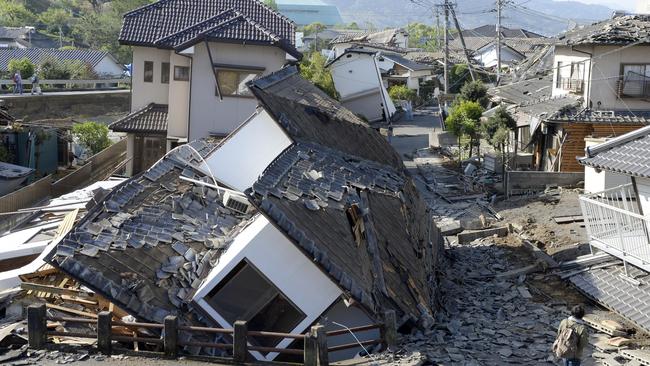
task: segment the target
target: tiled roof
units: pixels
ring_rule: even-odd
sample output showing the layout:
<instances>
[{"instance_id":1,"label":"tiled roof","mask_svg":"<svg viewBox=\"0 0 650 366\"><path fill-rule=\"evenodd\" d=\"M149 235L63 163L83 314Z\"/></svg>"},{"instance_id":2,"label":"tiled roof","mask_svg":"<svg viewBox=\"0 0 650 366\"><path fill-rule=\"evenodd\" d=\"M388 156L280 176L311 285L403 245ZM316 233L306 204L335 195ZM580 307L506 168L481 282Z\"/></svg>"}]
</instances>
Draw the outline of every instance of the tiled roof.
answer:
<instances>
[{"instance_id":1,"label":"tiled roof","mask_svg":"<svg viewBox=\"0 0 650 366\"><path fill-rule=\"evenodd\" d=\"M400 32L405 32L405 30L398 28L375 32L367 32L361 31L357 33L352 32L345 34L343 34L333 39L330 43L334 44L355 42L370 43L377 43L387 45L391 45L395 40L396 35Z\"/></svg>"},{"instance_id":2,"label":"tiled roof","mask_svg":"<svg viewBox=\"0 0 650 366\"><path fill-rule=\"evenodd\" d=\"M61 60L79 60L89 64L94 67L107 56L113 58L107 52L96 50L82 49L66 50L33 48L27 48L23 49L0 49L0 70L7 70L7 66L10 60L14 59L27 58L34 64L39 64L44 58L51 57Z\"/></svg>"},{"instance_id":3,"label":"tiled roof","mask_svg":"<svg viewBox=\"0 0 650 366\"><path fill-rule=\"evenodd\" d=\"M490 95L508 103L517 104L531 103L537 100L543 100L547 99L551 96L552 88L552 75L545 76L547 77L536 78L496 87L490 88L488 92Z\"/></svg>"},{"instance_id":4,"label":"tiled roof","mask_svg":"<svg viewBox=\"0 0 650 366\"><path fill-rule=\"evenodd\" d=\"M410 70L414 71L418 71L431 70L435 68L431 66L424 64L419 63L408 59L398 55L390 54L382 54L383 57L392 61Z\"/></svg>"},{"instance_id":5,"label":"tiled roof","mask_svg":"<svg viewBox=\"0 0 650 366\"><path fill-rule=\"evenodd\" d=\"M635 131L620 136L598 145L587 147L586 152L586 157L578 159L581 164L595 168L641 177L650 177L650 125Z\"/></svg>"},{"instance_id":6,"label":"tiled roof","mask_svg":"<svg viewBox=\"0 0 650 366\"><path fill-rule=\"evenodd\" d=\"M291 138L295 140L315 143L366 159L395 167L403 166L400 157L391 146L386 144L386 139L368 125L368 124L338 102L331 98L311 83L300 76L295 66L291 66L254 81L249 86L252 92L264 108L281 123Z\"/></svg>"},{"instance_id":7,"label":"tiled roof","mask_svg":"<svg viewBox=\"0 0 650 366\"><path fill-rule=\"evenodd\" d=\"M143 108L130 114L123 118L111 124L109 128L115 132L140 133L167 134L168 124L168 106L164 105L151 103Z\"/></svg>"},{"instance_id":8,"label":"tiled roof","mask_svg":"<svg viewBox=\"0 0 650 366\"><path fill-rule=\"evenodd\" d=\"M377 314L384 310L393 309L415 320L431 314L438 294L436 284L432 282L441 252L441 236L431 222L430 214L399 157L384 137L316 87L299 76L295 67L287 68L252 82L250 88L264 109L278 121L295 142L269 166L252 188L251 198L266 216L271 218L295 243L337 283L370 311ZM352 205L359 207L359 220L363 220L364 236L359 243L355 238L348 214Z\"/></svg>"},{"instance_id":9,"label":"tiled roof","mask_svg":"<svg viewBox=\"0 0 650 366\"><path fill-rule=\"evenodd\" d=\"M507 38L502 41L504 45L511 48L517 52L527 56L533 54L545 45L553 43L554 39L544 38ZM465 39L466 48L473 53L496 42L493 37L480 37L466 37ZM450 42L450 49L456 52L463 52L462 44L459 37Z\"/></svg>"},{"instance_id":10,"label":"tiled roof","mask_svg":"<svg viewBox=\"0 0 650 366\"><path fill-rule=\"evenodd\" d=\"M605 45L625 45L637 42L648 44L650 43L650 15L628 15L613 18L569 31L560 36L558 40L560 45L596 44Z\"/></svg>"},{"instance_id":11,"label":"tiled roof","mask_svg":"<svg viewBox=\"0 0 650 366\"><path fill-rule=\"evenodd\" d=\"M288 45L294 46L295 42L295 24L286 17L274 11L258 0L160 0L152 4L140 8L125 14L122 28L119 39L122 44L172 48L174 43L157 45L155 42L177 34L180 39L190 39L212 27L217 27L215 37L222 36L226 39L234 39L243 41L268 43L268 33L276 35ZM236 13L243 16L246 22L237 21L238 26L218 27L220 21L227 21L229 17ZM259 29L265 30L260 34Z\"/></svg>"},{"instance_id":12,"label":"tiled roof","mask_svg":"<svg viewBox=\"0 0 650 366\"><path fill-rule=\"evenodd\" d=\"M580 98L573 96L568 95L564 96L556 97L528 101L520 104L516 111L531 116L540 118L545 120L549 120L566 110L575 108L581 104Z\"/></svg>"},{"instance_id":13,"label":"tiled roof","mask_svg":"<svg viewBox=\"0 0 650 366\"><path fill-rule=\"evenodd\" d=\"M139 319L161 323L166 315L177 314L182 324L201 324L196 313L188 307L196 290L237 234L251 222L251 215L237 213L224 206L217 190L183 180L182 177L213 182L201 168L203 159L215 147L199 141L179 148L171 152L147 171L118 186L74 227L48 256L46 260Z\"/></svg>"},{"instance_id":14,"label":"tiled roof","mask_svg":"<svg viewBox=\"0 0 650 366\"><path fill-rule=\"evenodd\" d=\"M464 37L485 37L496 38L497 34L496 29L496 25L492 24L485 25L472 29L464 30L462 33ZM544 38L544 36L524 29L518 28L508 28L501 26L501 33L503 38Z\"/></svg>"},{"instance_id":15,"label":"tiled roof","mask_svg":"<svg viewBox=\"0 0 650 366\"><path fill-rule=\"evenodd\" d=\"M567 122L580 123L603 124L634 124L645 125L650 124L650 111L624 111L620 110L616 111L597 111L589 109L584 109L572 108L566 110L550 119L549 122Z\"/></svg>"},{"instance_id":16,"label":"tiled roof","mask_svg":"<svg viewBox=\"0 0 650 366\"><path fill-rule=\"evenodd\" d=\"M394 309L416 320L427 314L431 316L435 307L436 287L427 279L433 270L424 258L435 258L441 252L431 253L426 244L429 231L434 229L429 215L413 184L404 173L387 166L311 143L297 143L288 149L267 168L265 172L253 186L253 199L261 209L347 292L361 304L376 315L388 309ZM358 242L348 218L348 212L354 204L359 207L359 220L363 220L364 238ZM435 230L432 234L433 250L439 250L440 241Z\"/></svg>"}]
</instances>

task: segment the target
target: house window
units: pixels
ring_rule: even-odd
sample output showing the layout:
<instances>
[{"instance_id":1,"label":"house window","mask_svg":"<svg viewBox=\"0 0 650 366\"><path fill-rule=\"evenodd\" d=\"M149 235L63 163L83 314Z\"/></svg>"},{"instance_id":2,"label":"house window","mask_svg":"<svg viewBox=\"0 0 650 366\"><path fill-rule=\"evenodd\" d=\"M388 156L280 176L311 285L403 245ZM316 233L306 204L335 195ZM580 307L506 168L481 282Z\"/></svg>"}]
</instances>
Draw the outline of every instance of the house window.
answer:
<instances>
[{"instance_id":1,"label":"house window","mask_svg":"<svg viewBox=\"0 0 650 366\"><path fill-rule=\"evenodd\" d=\"M151 61L145 61L144 64L144 82L153 82L154 63Z\"/></svg>"},{"instance_id":2,"label":"house window","mask_svg":"<svg viewBox=\"0 0 650 366\"><path fill-rule=\"evenodd\" d=\"M254 79L261 74L261 71L237 70L231 70L217 69L217 78L220 92L222 96L231 96L252 97L246 83Z\"/></svg>"},{"instance_id":3,"label":"house window","mask_svg":"<svg viewBox=\"0 0 650 366\"><path fill-rule=\"evenodd\" d=\"M628 64L626 65L622 65L623 82L622 95L630 97L650 97L650 64Z\"/></svg>"},{"instance_id":4,"label":"house window","mask_svg":"<svg viewBox=\"0 0 650 366\"><path fill-rule=\"evenodd\" d=\"M296 306L256 268L245 259L227 275L224 280L207 295L206 300L211 307L222 317L232 325L236 321L240 320L247 321L249 330L282 332L287 333L293 331L297 325L306 318L305 314ZM258 345L270 347L277 345L279 339L264 337L255 340Z\"/></svg>"},{"instance_id":5,"label":"house window","mask_svg":"<svg viewBox=\"0 0 650 366\"><path fill-rule=\"evenodd\" d=\"M585 66L583 62L573 62L570 64L564 64L558 61L557 65L558 73L558 77L556 81L556 87L565 90L575 93L582 93L584 89L584 74Z\"/></svg>"},{"instance_id":6,"label":"house window","mask_svg":"<svg viewBox=\"0 0 650 366\"><path fill-rule=\"evenodd\" d=\"M170 63L165 63L164 61L161 65L161 83L165 84L169 84L170 78Z\"/></svg>"},{"instance_id":7,"label":"house window","mask_svg":"<svg viewBox=\"0 0 650 366\"><path fill-rule=\"evenodd\" d=\"M190 73L189 67L181 66L174 66L174 80L177 81L189 81Z\"/></svg>"}]
</instances>

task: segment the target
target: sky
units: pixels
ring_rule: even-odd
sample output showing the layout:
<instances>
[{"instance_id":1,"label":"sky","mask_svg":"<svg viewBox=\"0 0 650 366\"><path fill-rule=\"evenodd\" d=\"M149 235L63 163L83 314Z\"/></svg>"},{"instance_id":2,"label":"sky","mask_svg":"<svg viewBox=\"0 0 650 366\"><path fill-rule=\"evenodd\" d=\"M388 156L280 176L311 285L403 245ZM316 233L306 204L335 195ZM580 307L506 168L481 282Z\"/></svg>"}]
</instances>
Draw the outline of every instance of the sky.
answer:
<instances>
[{"instance_id":1,"label":"sky","mask_svg":"<svg viewBox=\"0 0 650 366\"><path fill-rule=\"evenodd\" d=\"M613 9L621 9L625 10L634 11L636 7L637 0L573 0L590 4L595 4L607 6Z\"/></svg>"}]
</instances>

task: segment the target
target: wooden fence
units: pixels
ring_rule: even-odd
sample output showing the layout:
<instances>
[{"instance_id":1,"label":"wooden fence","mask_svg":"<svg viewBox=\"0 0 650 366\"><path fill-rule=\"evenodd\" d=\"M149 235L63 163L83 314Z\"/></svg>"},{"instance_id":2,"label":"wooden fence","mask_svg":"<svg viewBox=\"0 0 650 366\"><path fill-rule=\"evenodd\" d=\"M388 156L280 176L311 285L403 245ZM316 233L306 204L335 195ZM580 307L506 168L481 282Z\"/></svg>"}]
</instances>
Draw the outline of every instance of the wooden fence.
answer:
<instances>
[{"instance_id":1,"label":"wooden fence","mask_svg":"<svg viewBox=\"0 0 650 366\"><path fill-rule=\"evenodd\" d=\"M321 324L313 326L307 334L293 334L274 332L248 330L246 321L236 321L233 329L188 326L180 325L176 316L166 316L163 324L155 323L143 323L115 321L112 313L107 311L101 312L94 318L47 317L45 304L28 306L28 340L30 348L39 349L45 348L49 336L71 337L97 339L97 347L100 352L110 356L112 349L112 341L129 342L136 342L161 346L166 358L176 358L179 353L179 347L190 346L226 350L232 352L232 359L227 360L242 364L250 359L249 351L285 354L303 357L303 364L309 366L324 366L329 364L328 353L370 345L382 344L384 348L393 349L397 341L396 318L394 311L386 312L384 323L326 332ZM375 329L381 330L379 339L328 347L328 338ZM268 347L249 345L250 337L275 338L286 338L304 341L304 349L295 349ZM179 340L180 331L191 333L195 332L227 335L233 339L233 343L213 343ZM80 324L93 324L96 328L96 333L85 332L49 331L47 325L47 321L64 322ZM162 332L160 337L127 336L113 333L113 327L123 327L131 329L148 329Z\"/></svg>"}]
</instances>

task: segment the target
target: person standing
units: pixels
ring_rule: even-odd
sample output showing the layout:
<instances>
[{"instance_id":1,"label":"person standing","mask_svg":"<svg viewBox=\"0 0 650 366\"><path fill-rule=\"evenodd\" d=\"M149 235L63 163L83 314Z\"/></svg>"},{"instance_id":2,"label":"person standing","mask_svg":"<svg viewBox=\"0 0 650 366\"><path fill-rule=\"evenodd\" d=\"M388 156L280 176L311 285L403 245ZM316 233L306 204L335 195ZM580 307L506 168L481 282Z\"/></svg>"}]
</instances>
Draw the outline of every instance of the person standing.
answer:
<instances>
[{"instance_id":1,"label":"person standing","mask_svg":"<svg viewBox=\"0 0 650 366\"><path fill-rule=\"evenodd\" d=\"M15 82L14 94L18 93L18 94L22 95L23 93L23 86L22 77L20 71L17 71L14 76L14 84Z\"/></svg>"},{"instance_id":2,"label":"person standing","mask_svg":"<svg viewBox=\"0 0 650 366\"><path fill-rule=\"evenodd\" d=\"M589 341L589 336L586 324L582 319L585 313L584 308L580 305L576 305L571 310L571 316L561 321L558 331L558 335L553 345L553 351L556 357L564 359L564 366L580 366L584 350Z\"/></svg>"},{"instance_id":3,"label":"person standing","mask_svg":"<svg viewBox=\"0 0 650 366\"><path fill-rule=\"evenodd\" d=\"M34 95L36 92L38 95L42 95L42 91L39 84L40 80L39 80L37 72L35 72L31 79L32 86L31 91L31 95Z\"/></svg>"}]
</instances>

